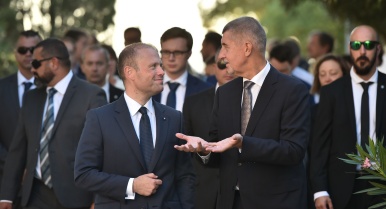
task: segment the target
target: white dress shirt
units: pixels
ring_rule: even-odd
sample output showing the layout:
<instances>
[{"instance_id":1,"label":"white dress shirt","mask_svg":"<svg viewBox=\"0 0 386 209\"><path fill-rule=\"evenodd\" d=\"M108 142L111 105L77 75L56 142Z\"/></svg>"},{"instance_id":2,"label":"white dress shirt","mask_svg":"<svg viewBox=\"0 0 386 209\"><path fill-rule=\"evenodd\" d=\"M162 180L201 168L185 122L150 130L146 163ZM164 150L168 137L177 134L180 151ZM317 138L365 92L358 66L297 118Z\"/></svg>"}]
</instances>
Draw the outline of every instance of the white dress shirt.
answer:
<instances>
[{"instance_id":1,"label":"white dress shirt","mask_svg":"<svg viewBox=\"0 0 386 209\"><path fill-rule=\"evenodd\" d=\"M104 91L106 95L107 102L109 103L110 101L109 85L109 83L107 80L104 85L101 87Z\"/></svg>"},{"instance_id":2,"label":"white dress shirt","mask_svg":"<svg viewBox=\"0 0 386 209\"><path fill-rule=\"evenodd\" d=\"M370 124L369 131L370 136L374 141L376 138L376 129L375 131L376 123L376 106L378 78L378 69L374 74L368 81L365 81L356 74L353 68L351 68L350 72L354 103L356 128L357 143L361 145L361 101L363 92L363 88L360 83L363 82L373 82L373 84L369 86L368 92L369 94L369 119ZM329 196L328 191L322 191L314 193L314 200L320 197L325 196ZM361 170L360 165L358 165L356 170Z\"/></svg>"},{"instance_id":3,"label":"white dress shirt","mask_svg":"<svg viewBox=\"0 0 386 209\"><path fill-rule=\"evenodd\" d=\"M128 96L125 91L124 96L125 100L128 107L133 125L138 138L139 140L140 138L140 129L139 131L140 121L142 115L139 111L139 110L142 106L137 102ZM150 100L143 106L147 108L147 113L149 117L150 121L151 128L153 141L153 146L155 146L156 142L156 121L155 110L152 101L152 99L148 99ZM133 191L133 184L134 178L130 178L127 186L126 195L125 199L133 199L135 198L135 194Z\"/></svg>"},{"instance_id":4,"label":"white dress shirt","mask_svg":"<svg viewBox=\"0 0 386 209\"><path fill-rule=\"evenodd\" d=\"M22 105L22 101L24 93L24 91L25 87L23 83L26 82L30 82L32 83L32 87L31 85L30 90L31 90L37 87L34 84L34 80L35 78L33 77L30 79L25 78L21 73L20 70L18 70L17 75L18 91L18 95L20 108Z\"/></svg>"},{"instance_id":5,"label":"white dress shirt","mask_svg":"<svg viewBox=\"0 0 386 209\"><path fill-rule=\"evenodd\" d=\"M187 69L180 77L174 80L172 80L166 73L163 80L164 88L161 94L161 104L167 105L166 104L168 95L170 91L169 84L168 86L167 82L177 82L180 84L177 89L176 92L176 110L182 111L183 105L185 98L187 83L188 73Z\"/></svg>"},{"instance_id":6,"label":"white dress shirt","mask_svg":"<svg viewBox=\"0 0 386 209\"><path fill-rule=\"evenodd\" d=\"M42 124L45 116L48 104L48 93L51 88L54 88L58 91L54 94L53 98L54 118L54 124L56 119L56 118L64 96L68 86L73 76L73 72L69 70L69 73L53 87L47 87L46 89L47 93L47 97L45 105L42 120ZM36 169L37 176L40 180L41 178L40 157L38 153L38 157Z\"/></svg>"}]
</instances>

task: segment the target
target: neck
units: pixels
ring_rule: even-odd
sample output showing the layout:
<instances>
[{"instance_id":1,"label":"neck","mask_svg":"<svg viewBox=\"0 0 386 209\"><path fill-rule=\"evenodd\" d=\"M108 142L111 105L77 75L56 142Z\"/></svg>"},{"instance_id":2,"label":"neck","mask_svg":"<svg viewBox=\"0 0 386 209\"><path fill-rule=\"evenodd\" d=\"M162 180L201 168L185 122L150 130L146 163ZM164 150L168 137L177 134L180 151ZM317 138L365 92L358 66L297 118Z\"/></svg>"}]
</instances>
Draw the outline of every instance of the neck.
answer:
<instances>
[{"instance_id":1,"label":"neck","mask_svg":"<svg viewBox=\"0 0 386 209\"><path fill-rule=\"evenodd\" d=\"M143 106L148 102L151 97L147 96L144 92L141 92L137 90L133 90L129 87L130 88L126 88L126 94L131 98L137 102L141 105Z\"/></svg>"},{"instance_id":2,"label":"neck","mask_svg":"<svg viewBox=\"0 0 386 209\"><path fill-rule=\"evenodd\" d=\"M34 76L33 75L31 71L31 69L25 69L19 68L20 73L27 79L29 80L30 79Z\"/></svg>"},{"instance_id":3,"label":"neck","mask_svg":"<svg viewBox=\"0 0 386 209\"><path fill-rule=\"evenodd\" d=\"M172 78L170 79L175 80L179 78L185 71L186 70L181 70L183 71L174 72L172 73L166 72L169 78Z\"/></svg>"}]
</instances>

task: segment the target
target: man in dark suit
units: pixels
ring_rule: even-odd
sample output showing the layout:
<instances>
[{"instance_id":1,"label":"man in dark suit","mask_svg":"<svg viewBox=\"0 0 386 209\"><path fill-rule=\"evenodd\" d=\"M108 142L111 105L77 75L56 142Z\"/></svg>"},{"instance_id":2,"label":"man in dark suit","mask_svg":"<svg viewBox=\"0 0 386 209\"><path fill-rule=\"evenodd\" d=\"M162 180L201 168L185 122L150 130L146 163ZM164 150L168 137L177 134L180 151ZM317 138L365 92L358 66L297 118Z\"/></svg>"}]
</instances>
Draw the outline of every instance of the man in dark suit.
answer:
<instances>
[{"instance_id":1,"label":"man in dark suit","mask_svg":"<svg viewBox=\"0 0 386 209\"><path fill-rule=\"evenodd\" d=\"M163 67L165 71L164 84L164 89L161 93L154 96L154 99L162 104L165 104L174 108L177 110L182 111L184 101L187 96L197 93L209 88L211 85L188 73L188 60L192 52L193 40L191 34L184 29L178 27L174 27L165 31L161 38L161 55Z\"/></svg>"},{"instance_id":2,"label":"man in dark suit","mask_svg":"<svg viewBox=\"0 0 386 209\"><path fill-rule=\"evenodd\" d=\"M95 209L109 209L120 208L124 209L139 208L170 209L193 209L194 174L189 153L179 152L172 147L176 144L181 144L181 140L176 137L175 133L182 131L182 116L180 112L151 100L152 96L162 91L164 71L161 67L161 60L155 47L141 43L135 43L126 47L119 56L119 72L125 84L125 94L115 102L100 108L90 111L87 116L86 122L77 151L75 163L75 181L78 186L86 189L96 194L95 199Z\"/></svg>"},{"instance_id":3,"label":"man in dark suit","mask_svg":"<svg viewBox=\"0 0 386 209\"><path fill-rule=\"evenodd\" d=\"M258 21L250 17L241 17L230 22L223 28L222 48L218 57L227 63L228 69L240 77L218 88L215 98L210 136L211 144L198 137L189 136L178 133L177 137L186 140L187 144L175 147L179 150L190 152L199 152L204 162L216 160L220 167L220 179L219 208L223 209L258 208L283 209L306 209L306 181L304 167L302 161L306 151L309 132L309 114L308 92L304 84L297 79L281 74L266 61L265 57L266 35L263 28ZM216 157L214 152L221 152L220 156Z\"/></svg>"},{"instance_id":4,"label":"man in dark suit","mask_svg":"<svg viewBox=\"0 0 386 209\"><path fill-rule=\"evenodd\" d=\"M106 104L105 94L101 89L76 78L70 70L70 64L68 52L63 42L56 39L47 39L37 44L33 52L32 71L38 83L47 87L43 87L29 91L24 97L23 104L14 137L12 141L6 161L0 194L0 208L7 209L12 207L10 202L14 200L22 183L22 205L27 208L57 209L72 208L89 208L93 197L91 193L75 187L73 179L75 153L85 119L86 112L90 109Z\"/></svg>"},{"instance_id":5,"label":"man in dark suit","mask_svg":"<svg viewBox=\"0 0 386 209\"><path fill-rule=\"evenodd\" d=\"M33 75L31 71L32 52L37 43L41 41L41 36L35 31L30 30L21 32L17 41L14 52L15 57L18 69L18 72L0 80L0 153L0 189L1 187L1 179L3 175L3 171L6 158L17 124L19 112L22 104L23 95L28 91L35 88ZM13 207L16 209L20 207L20 194L14 202Z\"/></svg>"},{"instance_id":6,"label":"man in dark suit","mask_svg":"<svg viewBox=\"0 0 386 209\"><path fill-rule=\"evenodd\" d=\"M214 58L215 60L211 67L213 67L217 82L216 86L191 96L187 97L184 103L183 112L184 120L185 134L197 136L203 138L209 138L211 113L213 108L215 92L218 87L234 79L234 75L227 72L227 70L221 69L217 66L219 49ZM196 160L193 160L193 164L197 175L196 179L195 204L195 208L204 209L215 209L216 207L218 188L219 183L218 182L219 175L218 166L206 166Z\"/></svg>"},{"instance_id":7,"label":"man in dark suit","mask_svg":"<svg viewBox=\"0 0 386 209\"><path fill-rule=\"evenodd\" d=\"M117 100L122 94L124 91L115 87L109 83L107 78L109 71L109 54L106 49L101 46L97 45L92 45L87 47L83 52L81 62L81 66L84 73L88 82L95 84L102 88L105 92L107 97L107 101L111 103Z\"/></svg>"},{"instance_id":8,"label":"man in dark suit","mask_svg":"<svg viewBox=\"0 0 386 209\"><path fill-rule=\"evenodd\" d=\"M84 80L86 79L83 71L81 68L81 57L83 50L87 47L89 38L88 34L84 31L79 29L69 29L64 35L63 39L70 39L74 42L75 46L73 53L73 57L71 69L76 76Z\"/></svg>"},{"instance_id":9,"label":"man in dark suit","mask_svg":"<svg viewBox=\"0 0 386 209\"><path fill-rule=\"evenodd\" d=\"M327 208L342 209L348 208L353 209L363 209L375 204L377 200L366 194L353 194L353 193L370 187L366 180L355 179L361 175L360 168L343 162L338 158L347 158L346 154L357 153L356 144L367 145L370 136L373 140L384 138L386 131L386 113L385 109L386 85L386 75L378 71L375 64L378 55L382 46L378 43L378 35L372 27L362 25L354 28L350 36L350 54L353 61L353 66L349 74L322 88L319 106L315 121L317 121L313 128L314 132L312 138L310 164L310 177L316 208L321 209Z\"/></svg>"}]
</instances>

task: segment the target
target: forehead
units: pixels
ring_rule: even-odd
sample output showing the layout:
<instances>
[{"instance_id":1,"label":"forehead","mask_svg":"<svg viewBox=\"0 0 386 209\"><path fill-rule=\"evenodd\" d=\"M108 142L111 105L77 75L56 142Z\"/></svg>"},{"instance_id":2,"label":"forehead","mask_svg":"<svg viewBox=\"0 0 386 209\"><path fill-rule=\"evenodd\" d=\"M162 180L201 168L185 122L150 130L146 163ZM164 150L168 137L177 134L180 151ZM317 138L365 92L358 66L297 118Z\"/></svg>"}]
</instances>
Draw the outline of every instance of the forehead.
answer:
<instances>
[{"instance_id":1,"label":"forehead","mask_svg":"<svg viewBox=\"0 0 386 209\"><path fill-rule=\"evenodd\" d=\"M38 59L42 57L41 53L42 51L42 47L37 47L39 48L35 48L33 51L33 56L32 54L33 58Z\"/></svg>"},{"instance_id":2,"label":"forehead","mask_svg":"<svg viewBox=\"0 0 386 209\"><path fill-rule=\"evenodd\" d=\"M175 38L172 38L165 41L161 43L161 48L164 50L180 50L182 51L187 50L187 40L183 38L179 37Z\"/></svg>"},{"instance_id":3,"label":"forehead","mask_svg":"<svg viewBox=\"0 0 386 209\"><path fill-rule=\"evenodd\" d=\"M325 70L334 69L340 69L340 68L339 64L334 60L331 59L327 60L322 63L321 62L320 69L320 70L324 70L325 68Z\"/></svg>"},{"instance_id":4,"label":"forehead","mask_svg":"<svg viewBox=\"0 0 386 209\"><path fill-rule=\"evenodd\" d=\"M37 36L33 37L20 36L17 41L16 44L17 46L21 46L30 47L37 45L40 41L40 40Z\"/></svg>"},{"instance_id":5,"label":"forehead","mask_svg":"<svg viewBox=\"0 0 386 209\"><path fill-rule=\"evenodd\" d=\"M155 63L161 63L159 55L156 50L155 50L151 48L144 48L138 50L137 59L138 63L137 64L141 66L144 65L149 65Z\"/></svg>"},{"instance_id":6,"label":"forehead","mask_svg":"<svg viewBox=\"0 0 386 209\"><path fill-rule=\"evenodd\" d=\"M377 40L376 33L372 28L365 26L360 26L362 27L355 28L351 34L350 39L352 41L362 41L373 40Z\"/></svg>"},{"instance_id":7,"label":"forehead","mask_svg":"<svg viewBox=\"0 0 386 209\"><path fill-rule=\"evenodd\" d=\"M102 50L98 49L99 50L86 50L85 53L85 57L84 55L85 60L90 59L105 60L105 55Z\"/></svg>"}]
</instances>

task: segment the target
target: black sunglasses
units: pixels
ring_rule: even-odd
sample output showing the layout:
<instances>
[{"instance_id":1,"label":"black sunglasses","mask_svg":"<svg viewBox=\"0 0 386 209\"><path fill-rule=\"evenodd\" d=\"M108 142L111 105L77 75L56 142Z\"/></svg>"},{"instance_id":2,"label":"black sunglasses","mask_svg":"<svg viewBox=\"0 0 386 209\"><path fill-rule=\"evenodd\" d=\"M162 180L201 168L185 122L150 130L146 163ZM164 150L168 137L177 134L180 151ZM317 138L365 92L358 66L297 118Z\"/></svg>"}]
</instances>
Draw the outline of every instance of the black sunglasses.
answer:
<instances>
[{"instance_id":1,"label":"black sunglasses","mask_svg":"<svg viewBox=\"0 0 386 209\"><path fill-rule=\"evenodd\" d=\"M50 57L48 58L43 59L39 60L35 60L37 59L32 60L31 64L34 69L38 69L41 65L41 62L49 60L55 57Z\"/></svg>"},{"instance_id":2,"label":"black sunglasses","mask_svg":"<svg viewBox=\"0 0 386 209\"><path fill-rule=\"evenodd\" d=\"M379 42L377 41L366 41L362 42L358 41L350 41L350 48L354 50L359 50L362 44L366 50L371 50L375 48L375 46L379 44Z\"/></svg>"},{"instance_id":3,"label":"black sunglasses","mask_svg":"<svg viewBox=\"0 0 386 209\"><path fill-rule=\"evenodd\" d=\"M18 53L23 55L27 53L28 51L32 54L34 50L35 47L18 47L17 50Z\"/></svg>"}]
</instances>

